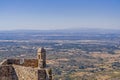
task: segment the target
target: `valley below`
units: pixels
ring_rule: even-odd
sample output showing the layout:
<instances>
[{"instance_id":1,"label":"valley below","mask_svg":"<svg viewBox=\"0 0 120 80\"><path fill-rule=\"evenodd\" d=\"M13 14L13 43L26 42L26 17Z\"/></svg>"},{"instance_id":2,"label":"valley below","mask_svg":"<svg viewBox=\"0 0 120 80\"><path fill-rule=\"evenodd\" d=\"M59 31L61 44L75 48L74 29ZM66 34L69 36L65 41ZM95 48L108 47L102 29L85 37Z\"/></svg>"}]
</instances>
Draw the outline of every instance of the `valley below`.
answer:
<instances>
[{"instance_id":1,"label":"valley below","mask_svg":"<svg viewBox=\"0 0 120 80\"><path fill-rule=\"evenodd\" d=\"M5 32L1 32L0 35L1 39L0 40L0 61L11 58L36 58L36 52L39 47L44 47L47 51L47 67L51 67L53 70L53 74L54 80L120 80L120 37L120 33L104 33L98 32L100 33L83 32L85 33L77 32L79 33L73 32L74 33L64 32L60 33L56 32L41 32L39 31L35 32L27 31L29 32L23 31L24 32L17 31L19 32L9 32L9 34L8 34Z\"/></svg>"}]
</instances>

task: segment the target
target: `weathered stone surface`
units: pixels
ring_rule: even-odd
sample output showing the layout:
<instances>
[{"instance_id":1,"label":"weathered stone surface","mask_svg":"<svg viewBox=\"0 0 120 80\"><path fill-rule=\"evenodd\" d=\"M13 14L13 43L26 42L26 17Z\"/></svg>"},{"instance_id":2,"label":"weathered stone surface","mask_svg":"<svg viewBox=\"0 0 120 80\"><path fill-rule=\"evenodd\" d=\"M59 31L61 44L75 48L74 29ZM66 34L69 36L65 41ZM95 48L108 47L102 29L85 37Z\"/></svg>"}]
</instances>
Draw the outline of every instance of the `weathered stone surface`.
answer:
<instances>
[{"instance_id":1,"label":"weathered stone surface","mask_svg":"<svg viewBox=\"0 0 120 80\"><path fill-rule=\"evenodd\" d=\"M30 67L26 67L15 65L13 65L17 74L19 80L37 80L37 73L38 75L37 70L37 69L32 68Z\"/></svg>"},{"instance_id":2,"label":"weathered stone surface","mask_svg":"<svg viewBox=\"0 0 120 80\"><path fill-rule=\"evenodd\" d=\"M42 50L38 50L38 59L9 59L5 60L1 63L0 64L0 80L52 80L52 71L48 71L48 69L46 69L46 53L45 49L40 49Z\"/></svg>"},{"instance_id":3,"label":"weathered stone surface","mask_svg":"<svg viewBox=\"0 0 120 80\"><path fill-rule=\"evenodd\" d=\"M48 70L46 69L39 69L30 67L26 67L17 65L6 65L4 66L0 66L0 80L48 80L48 77L51 75L48 75L46 71ZM49 79L50 80L53 78Z\"/></svg>"},{"instance_id":4,"label":"weathered stone surface","mask_svg":"<svg viewBox=\"0 0 120 80\"><path fill-rule=\"evenodd\" d=\"M37 52L38 65L38 68L45 68L46 66L46 50L43 48L39 48Z\"/></svg>"},{"instance_id":5,"label":"weathered stone surface","mask_svg":"<svg viewBox=\"0 0 120 80\"><path fill-rule=\"evenodd\" d=\"M35 67L33 68L38 67L38 60L37 59L7 59L8 60L4 60L0 65L13 65L11 64L19 65L27 67ZM21 61L21 60L22 60L22 64Z\"/></svg>"},{"instance_id":6,"label":"weathered stone surface","mask_svg":"<svg viewBox=\"0 0 120 80\"><path fill-rule=\"evenodd\" d=\"M38 80L42 80L46 79L46 74L47 76L46 71L45 69L40 69L42 70L38 70Z\"/></svg>"},{"instance_id":7,"label":"weathered stone surface","mask_svg":"<svg viewBox=\"0 0 120 80\"><path fill-rule=\"evenodd\" d=\"M36 59L24 59L24 63L20 65L27 67L31 67L35 68L38 67L38 60Z\"/></svg>"},{"instance_id":8,"label":"weathered stone surface","mask_svg":"<svg viewBox=\"0 0 120 80\"><path fill-rule=\"evenodd\" d=\"M18 80L18 77L13 66L0 66L0 80Z\"/></svg>"}]
</instances>

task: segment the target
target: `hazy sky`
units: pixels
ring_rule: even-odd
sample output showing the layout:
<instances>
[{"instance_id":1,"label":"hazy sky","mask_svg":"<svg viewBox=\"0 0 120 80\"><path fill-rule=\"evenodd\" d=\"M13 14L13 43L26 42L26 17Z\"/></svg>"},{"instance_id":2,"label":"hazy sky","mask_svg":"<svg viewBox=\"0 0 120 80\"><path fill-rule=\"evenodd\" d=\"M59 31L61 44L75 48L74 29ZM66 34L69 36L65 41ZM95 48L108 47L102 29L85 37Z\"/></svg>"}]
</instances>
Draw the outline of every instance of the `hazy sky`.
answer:
<instances>
[{"instance_id":1,"label":"hazy sky","mask_svg":"<svg viewBox=\"0 0 120 80\"><path fill-rule=\"evenodd\" d=\"M0 0L0 30L4 30L21 29L57 29L82 28L113 28L117 29L118 27L120 30L120 0Z\"/></svg>"}]
</instances>

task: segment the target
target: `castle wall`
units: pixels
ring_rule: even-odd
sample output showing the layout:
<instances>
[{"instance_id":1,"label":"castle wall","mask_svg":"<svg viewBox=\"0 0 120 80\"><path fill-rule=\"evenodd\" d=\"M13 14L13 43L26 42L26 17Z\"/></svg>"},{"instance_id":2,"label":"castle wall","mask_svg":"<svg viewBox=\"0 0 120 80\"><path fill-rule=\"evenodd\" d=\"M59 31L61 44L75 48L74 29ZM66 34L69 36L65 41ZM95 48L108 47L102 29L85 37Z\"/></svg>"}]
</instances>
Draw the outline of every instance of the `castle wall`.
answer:
<instances>
[{"instance_id":1,"label":"castle wall","mask_svg":"<svg viewBox=\"0 0 120 80\"><path fill-rule=\"evenodd\" d=\"M38 67L38 60L36 59L8 59L4 61L0 64L2 65L6 65L13 64L27 67L34 67L32 68Z\"/></svg>"},{"instance_id":2,"label":"castle wall","mask_svg":"<svg viewBox=\"0 0 120 80\"><path fill-rule=\"evenodd\" d=\"M6 65L7 63L7 59L3 60L0 64L0 67L2 65Z\"/></svg>"},{"instance_id":3,"label":"castle wall","mask_svg":"<svg viewBox=\"0 0 120 80\"><path fill-rule=\"evenodd\" d=\"M39 69L30 67L26 67L17 65L4 65L0 66L0 80L52 80L51 78L49 79L49 73L47 69Z\"/></svg>"},{"instance_id":4,"label":"castle wall","mask_svg":"<svg viewBox=\"0 0 120 80\"><path fill-rule=\"evenodd\" d=\"M37 73L38 79L36 80L46 80L47 74L45 69L40 69L42 70L38 70L38 75Z\"/></svg>"},{"instance_id":5,"label":"castle wall","mask_svg":"<svg viewBox=\"0 0 120 80\"><path fill-rule=\"evenodd\" d=\"M15 65L13 65L17 74L19 80L46 80L46 71L47 70L43 69L38 70L37 68L35 69L36 68L26 67Z\"/></svg>"},{"instance_id":6,"label":"castle wall","mask_svg":"<svg viewBox=\"0 0 120 80\"><path fill-rule=\"evenodd\" d=\"M38 67L38 60L36 59L24 59L24 63L20 65L27 67L34 67L32 68Z\"/></svg>"},{"instance_id":7,"label":"castle wall","mask_svg":"<svg viewBox=\"0 0 120 80\"><path fill-rule=\"evenodd\" d=\"M18 80L18 77L15 71L14 67L10 66L0 66L0 80Z\"/></svg>"},{"instance_id":8,"label":"castle wall","mask_svg":"<svg viewBox=\"0 0 120 80\"><path fill-rule=\"evenodd\" d=\"M37 71L39 70L29 67L25 67L16 65L13 65L17 74L19 80L38 80L37 78L38 76L36 75L38 75Z\"/></svg>"},{"instance_id":9,"label":"castle wall","mask_svg":"<svg viewBox=\"0 0 120 80\"><path fill-rule=\"evenodd\" d=\"M0 63L0 80L52 80L52 72L50 68L50 70L46 69L46 52L44 48L42 48L38 50L38 59L10 59L4 60L4 61Z\"/></svg>"}]
</instances>

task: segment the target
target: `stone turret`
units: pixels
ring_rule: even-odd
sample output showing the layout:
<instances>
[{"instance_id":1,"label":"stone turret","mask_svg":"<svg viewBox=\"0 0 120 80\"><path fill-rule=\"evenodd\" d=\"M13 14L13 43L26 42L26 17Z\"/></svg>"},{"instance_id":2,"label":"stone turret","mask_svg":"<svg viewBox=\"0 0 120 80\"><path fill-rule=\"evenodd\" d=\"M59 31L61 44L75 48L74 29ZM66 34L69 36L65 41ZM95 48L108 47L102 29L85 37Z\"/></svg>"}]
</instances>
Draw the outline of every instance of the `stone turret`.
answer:
<instances>
[{"instance_id":1,"label":"stone turret","mask_svg":"<svg viewBox=\"0 0 120 80\"><path fill-rule=\"evenodd\" d=\"M43 48L39 48L37 52L38 65L38 68L45 68L46 66L46 50Z\"/></svg>"}]
</instances>

